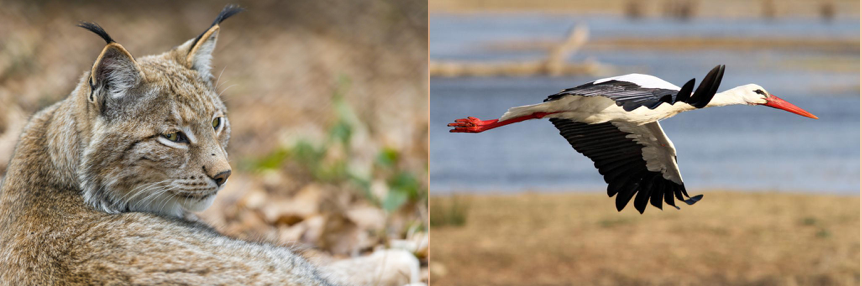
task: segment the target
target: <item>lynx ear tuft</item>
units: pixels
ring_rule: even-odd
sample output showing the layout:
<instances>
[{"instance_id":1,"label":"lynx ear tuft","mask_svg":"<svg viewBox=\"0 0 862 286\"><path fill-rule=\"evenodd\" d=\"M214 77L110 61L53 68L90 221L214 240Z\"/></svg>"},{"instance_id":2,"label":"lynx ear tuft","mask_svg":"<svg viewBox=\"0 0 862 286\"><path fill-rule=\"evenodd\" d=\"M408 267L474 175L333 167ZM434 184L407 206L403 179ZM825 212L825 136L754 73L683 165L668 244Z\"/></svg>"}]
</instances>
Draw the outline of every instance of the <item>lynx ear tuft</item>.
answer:
<instances>
[{"instance_id":1,"label":"lynx ear tuft","mask_svg":"<svg viewBox=\"0 0 862 286\"><path fill-rule=\"evenodd\" d=\"M94 33L95 33L101 37L106 41L106 44L114 43L115 42L107 33L104 29L97 24L95 23L84 22L80 22L77 26L83 28L84 28Z\"/></svg>"},{"instance_id":2,"label":"lynx ear tuft","mask_svg":"<svg viewBox=\"0 0 862 286\"><path fill-rule=\"evenodd\" d=\"M215 48L220 23L226 19L245 10L235 5L227 5L221 12L206 31L193 40L180 47L181 49L188 45L188 53L185 59L188 68L198 71L204 78L208 79L211 77L210 70L210 66L212 58L212 53Z\"/></svg>"},{"instance_id":3,"label":"lynx ear tuft","mask_svg":"<svg viewBox=\"0 0 862 286\"><path fill-rule=\"evenodd\" d=\"M140 68L132 55L121 45L116 43L98 24L82 22L79 26L95 33L104 39L107 43L92 67L88 80L90 91L88 101L95 102L103 100L105 95L115 98L123 97L127 91L137 85L143 77Z\"/></svg>"}]
</instances>

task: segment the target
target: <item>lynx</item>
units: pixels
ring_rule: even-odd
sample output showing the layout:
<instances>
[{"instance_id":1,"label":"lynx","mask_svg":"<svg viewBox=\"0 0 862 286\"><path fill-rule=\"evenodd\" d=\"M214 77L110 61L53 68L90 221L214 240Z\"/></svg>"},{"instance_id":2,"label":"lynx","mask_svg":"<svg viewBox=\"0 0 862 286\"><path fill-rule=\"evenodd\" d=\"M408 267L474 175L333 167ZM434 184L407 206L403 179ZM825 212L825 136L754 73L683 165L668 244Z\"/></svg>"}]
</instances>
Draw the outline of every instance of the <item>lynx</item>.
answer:
<instances>
[{"instance_id":1,"label":"lynx","mask_svg":"<svg viewBox=\"0 0 862 286\"><path fill-rule=\"evenodd\" d=\"M321 273L301 256L286 248L237 240L222 235L203 223L188 219L189 212L205 209L228 180L231 170L225 149L230 136L230 124L225 106L213 88L210 64L221 21L243 10L229 4L203 34L159 55L135 58L96 24L84 23L80 25L102 37L107 43L91 68L68 97L34 115L20 137L0 191L0 285L128 285L132 284L235 285L331 285Z\"/></svg>"}]
</instances>

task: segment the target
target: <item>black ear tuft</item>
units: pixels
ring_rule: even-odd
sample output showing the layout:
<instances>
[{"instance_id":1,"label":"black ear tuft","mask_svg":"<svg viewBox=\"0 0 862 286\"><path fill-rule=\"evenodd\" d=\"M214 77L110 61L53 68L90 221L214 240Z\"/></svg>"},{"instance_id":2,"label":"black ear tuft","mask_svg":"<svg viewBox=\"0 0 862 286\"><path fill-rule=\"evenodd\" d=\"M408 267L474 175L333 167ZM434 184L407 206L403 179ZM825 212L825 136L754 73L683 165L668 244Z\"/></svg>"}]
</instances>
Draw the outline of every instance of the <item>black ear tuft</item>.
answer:
<instances>
[{"instance_id":1,"label":"black ear tuft","mask_svg":"<svg viewBox=\"0 0 862 286\"><path fill-rule=\"evenodd\" d=\"M97 24L95 23L85 22L81 22L76 26L83 28L84 28L94 33L95 33L101 37L106 41L106 44L114 43L115 42L107 33L104 29Z\"/></svg>"},{"instance_id":2,"label":"black ear tuft","mask_svg":"<svg viewBox=\"0 0 862 286\"><path fill-rule=\"evenodd\" d=\"M223 8L223 9L208 29L198 36L195 39L192 43L191 47L194 48L203 35L210 29L214 26L219 24L223 21L232 16L245 10L234 4L229 4Z\"/></svg>"},{"instance_id":3,"label":"black ear tuft","mask_svg":"<svg viewBox=\"0 0 862 286\"><path fill-rule=\"evenodd\" d=\"M221 23L221 22L230 17L240 12L244 11L244 9L239 7L239 6L232 4L228 4L230 5L225 6L221 12L214 21L211 25L211 27Z\"/></svg>"}]
</instances>

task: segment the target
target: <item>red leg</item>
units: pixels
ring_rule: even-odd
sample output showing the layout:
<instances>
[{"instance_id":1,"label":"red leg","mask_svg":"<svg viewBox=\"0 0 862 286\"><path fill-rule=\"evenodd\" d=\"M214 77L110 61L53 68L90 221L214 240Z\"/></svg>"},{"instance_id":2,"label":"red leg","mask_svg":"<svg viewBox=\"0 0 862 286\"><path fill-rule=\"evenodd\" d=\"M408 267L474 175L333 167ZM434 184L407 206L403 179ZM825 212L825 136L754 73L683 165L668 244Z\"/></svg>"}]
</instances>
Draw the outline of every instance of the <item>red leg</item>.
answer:
<instances>
[{"instance_id":1,"label":"red leg","mask_svg":"<svg viewBox=\"0 0 862 286\"><path fill-rule=\"evenodd\" d=\"M491 129L510 124L532 119L540 119L550 114L559 113L559 112L537 112L532 114L502 121L498 121L497 119L489 120L483 120L473 117L469 117L465 119L456 119L454 123L449 123L447 126L456 128L449 130L453 133L479 133Z\"/></svg>"}]
</instances>

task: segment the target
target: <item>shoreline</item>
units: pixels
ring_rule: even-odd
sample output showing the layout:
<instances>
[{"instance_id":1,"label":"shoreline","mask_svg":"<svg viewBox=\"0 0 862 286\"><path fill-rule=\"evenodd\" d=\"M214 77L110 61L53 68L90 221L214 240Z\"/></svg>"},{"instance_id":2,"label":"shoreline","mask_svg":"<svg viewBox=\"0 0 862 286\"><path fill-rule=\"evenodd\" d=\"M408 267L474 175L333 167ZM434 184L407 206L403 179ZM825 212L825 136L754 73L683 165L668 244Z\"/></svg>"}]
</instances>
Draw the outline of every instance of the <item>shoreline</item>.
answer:
<instances>
[{"instance_id":1,"label":"shoreline","mask_svg":"<svg viewBox=\"0 0 862 286\"><path fill-rule=\"evenodd\" d=\"M859 260L859 197L777 193L747 193L717 190L705 193L703 200L694 205L682 205L680 210L666 208L662 211L650 205L642 216L630 204L622 211L617 213L613 200L600 193L536 194L466 196L459 202L463 225L434 225L434 219L452 202L443 197L431 195L432 242L434 257L430 266L432 282L449 285L615 285L859 285Z\"/></svg>"}]
</instances>

